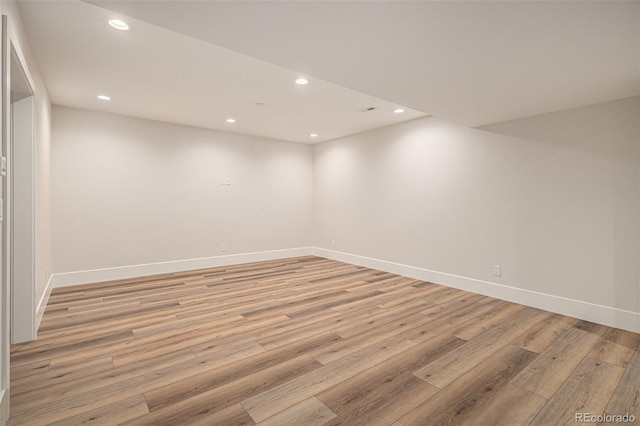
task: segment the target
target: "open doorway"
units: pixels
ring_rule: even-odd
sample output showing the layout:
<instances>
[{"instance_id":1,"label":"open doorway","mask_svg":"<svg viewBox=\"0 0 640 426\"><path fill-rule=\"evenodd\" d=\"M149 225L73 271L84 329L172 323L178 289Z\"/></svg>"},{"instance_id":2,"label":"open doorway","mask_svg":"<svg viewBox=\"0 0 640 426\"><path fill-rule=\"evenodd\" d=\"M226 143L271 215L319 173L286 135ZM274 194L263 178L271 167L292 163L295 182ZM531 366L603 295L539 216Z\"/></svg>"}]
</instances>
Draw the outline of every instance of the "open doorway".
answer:
<instances>
[{"instance_id":1,"label":"open doorway","mask_svg":"<svg viewBox=\"0 0 640 426\"><path fill-rule=\"evenodd\" d=\"M9 417L9 366L10 344L34 339L36 334L35 293L35 122L33 82L25 66L22 53L10 40L7 15L2 15L1 63L2 67L0 86L2 94L0 113L2 123L0 165L0 273L0 425Z\"/></svg>"},{"instance_id":2,"label":"open doorway","mask_svg":"<svg viewBox=\"0 0 640 426\"><path fill-rule=\"evenodd\" d=\"M32 86L15 49L11 45L10 68L10 107L11 119L10 146L8 151L10 198L10 226L9 239L11 258L10 270L11 296L11 343L17 343L34 340L36 336L35 263L35 169L34 99Z\"/></svg>"}]
</instances>

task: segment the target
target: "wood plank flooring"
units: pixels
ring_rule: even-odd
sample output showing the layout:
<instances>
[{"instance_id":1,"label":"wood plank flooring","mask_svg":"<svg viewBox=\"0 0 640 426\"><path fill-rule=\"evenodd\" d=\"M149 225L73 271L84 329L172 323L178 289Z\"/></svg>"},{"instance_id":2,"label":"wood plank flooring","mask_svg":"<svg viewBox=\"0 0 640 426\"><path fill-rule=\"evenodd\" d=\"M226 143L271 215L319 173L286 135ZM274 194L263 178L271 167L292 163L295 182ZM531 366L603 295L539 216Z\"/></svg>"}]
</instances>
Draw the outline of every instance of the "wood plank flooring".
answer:
<instances>
[{"instance_id":1,"label":"wood plank flooring","mask_svg":"<svg viewBox=\"0 0 640 426\"><path fill-rule=\"evenodd\" d=\"M366 268L310 256L58 289L51 295L37 341L11 346L11 425L78 424L117 425L392 425L396 426L453 424L476 425L541 425L574 424L576 413L633 414L640 423L640 335L495 299Z\"/></svg>"}]
</instances>

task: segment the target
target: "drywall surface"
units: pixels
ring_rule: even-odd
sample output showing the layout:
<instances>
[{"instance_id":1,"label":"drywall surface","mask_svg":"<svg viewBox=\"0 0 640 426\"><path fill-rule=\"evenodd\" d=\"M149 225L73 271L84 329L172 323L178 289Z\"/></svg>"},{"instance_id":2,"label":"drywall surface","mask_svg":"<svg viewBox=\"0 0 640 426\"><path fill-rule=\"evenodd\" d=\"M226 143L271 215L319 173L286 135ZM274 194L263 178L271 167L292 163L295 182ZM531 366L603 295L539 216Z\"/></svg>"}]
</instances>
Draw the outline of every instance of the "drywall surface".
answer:
<instances>
[{"instance_id":1,"label":"drywall surface","mask_svg":"<svg viewBox=\"0 0 640 426\"><path fill-rule=\"evenodd\" d=\"M322 250L403 265L469 279L469 283L479 282L525 290L524 294L550 296L561 302L565 300L610 307L615 317L618 310L640 313L638 287L639 231L639 97L630 98L473 129L429 117L321 144L314 146L314 245ZM493 275L493 264L502 266L501 276Z\"/></svg>"},{"instance_id":2,"label":"drywall surface","mask_svg":"<svg viewBox=\"0 0 640 426\"><path fill-rule=\"evenodd\" d=\"M53 106L52 181L53 200L54 260L56 274L221 256L305 247L310 246L312 211L312 152L310 146L75 109ZM221 184L228 177L230 185Z\"/></svg>"},{"instance_id":3,"label":"drywall surface","mask_svg":"<svg viewBox=\"0 0 640 426\"><path fill-rule=\"evenodd\" d=\"M636 96L616 101L485 126L483 130L530 140L576 154L571 163L567 165L567 179L574 184L575 193L583 200L586 207L595 212L600 211L601 217L608 217L610 221L583 223L584 228L593 228L592 233L598 233L602 238L583 240L583 250L595 254L603 250L596 245L606 243L606 257L594 257L595 266L583 265L587 270L593 267L607 268L599 287L607 296L606 301L614 306L640 312L640 196L640 97ZM577 169L580 159L588 159L597 169ZM591 195L598 203L590 206L586 205ZM577 281L572 288L580 294L581 285ZM576 219L584 216L575 212ZM587 160L581 163L586 166Z\"/></svg>"},{"instance_id":4,"label":"drywall surface","mask_svg":"<svg viewBox=\"0 0 640 426\"><path fill-rule=\"evenodd\" d=\"M35 121L36 125L35 132L36 154L36 180L35 184L36 192L36 284L35 298L39 319L43 315L51 288L51 279L53 272L52 234L51 179L51 105L43 86L36 85L35 94Z\"/></svg>"},{"instance_id":5,"label":"drywall surface","mask_svg":"<svg viewBox=\"0 0 640 426\"><path fill-rule=\"evenodd\" d=\"M1 7L2 13L8 16L8 35L12 44L20 56L25 66L28 77L33 87L35 111L35 200L36 207L35 230L35 287L34 300L37 312L36 325L42 316L48 297L53 269L51 211L51 179L50 170L51 122L51 105L48 93L43 79L40 73L21 19L16 2L12 1L3 1ZM31 191L31 188L24 188L25 191Z\"/></svg>"}]
</instances>

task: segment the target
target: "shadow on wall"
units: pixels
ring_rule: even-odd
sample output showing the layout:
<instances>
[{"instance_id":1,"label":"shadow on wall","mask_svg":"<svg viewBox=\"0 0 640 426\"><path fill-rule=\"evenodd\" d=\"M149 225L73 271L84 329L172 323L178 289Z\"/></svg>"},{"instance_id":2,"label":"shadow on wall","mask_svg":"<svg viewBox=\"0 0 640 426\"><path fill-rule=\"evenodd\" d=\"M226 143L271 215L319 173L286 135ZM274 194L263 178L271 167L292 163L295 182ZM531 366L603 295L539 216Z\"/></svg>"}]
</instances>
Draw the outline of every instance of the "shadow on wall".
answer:
<instances>
[{"instance_id":1,"label":"shadow on wall","mask_svg":"<svg viewBox=\"0 0 640 426\"><path fill-rule=\"evenodd\" d=\"M525 139L551 145L572 151L579 156L592 156L608 160L608 170L593 170L592 175L611 180L607 186L618 190L608 192L611 210L611 216L613 257L611 266L614 289L615 306L627 306L630 310L635 301L636 311L640 309L640 172L640 95L619 100L547 114L479 127L479 130ZM581 180L588 179L595 176L575 176L570 178ZM551 158L540 167L548 166L555 160ZM628 195L634 193L639 195L634 198ZM593 192L599 190L595 185ZM635 223L635 227L628 225Z\"/></svg>"}]
</instances>

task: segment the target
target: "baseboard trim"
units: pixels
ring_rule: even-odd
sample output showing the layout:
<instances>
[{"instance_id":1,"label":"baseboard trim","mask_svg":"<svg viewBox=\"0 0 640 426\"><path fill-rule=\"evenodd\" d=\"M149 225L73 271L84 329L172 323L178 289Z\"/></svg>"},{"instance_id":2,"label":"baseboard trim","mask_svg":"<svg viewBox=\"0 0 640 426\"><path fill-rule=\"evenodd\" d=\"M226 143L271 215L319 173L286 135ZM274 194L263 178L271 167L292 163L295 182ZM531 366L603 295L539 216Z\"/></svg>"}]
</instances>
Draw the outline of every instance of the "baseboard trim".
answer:
<instances>
[{"instance_id":1,"label":"baseboard trim","mask_svg":"<svg viewBox=\"0 0 640 426\"><path fill-rule=\"evenodd\" d=\"M37 323L38 328L52 288L124 279L161 274L271 260L312 255L384 271L439 284L549 311L633 332L640 333L640 313L553 295L496 283L426 269L348 253L313 247L298 248L268 251L146 264L56 274L52 275L47 285L47 289L38 306Z\"/></svg>"},{"instance_id":2,"label":"baseboard trim","mask_svg":"<svg viewBox=\"0 0 640 426\"><path fill-rule=\"evenodd\" d=\"M37 334L45 311L48 303L49 298L53 289L54 278L53 274L50 275L44 291L42 297L41 297L36 309L36 317L35 332L34 334L37 339Z\"/></svg>"},{"instance_id":3,"label":"baseboard trim","mask_svg":"<svg viewBox=\"0 0 640 426\"><path fill-rule=\"evenodd\" d=\"M556 313L638 333L640 333L640 313L615 308L514 287L441 272L416 267L352 254L314 247L313 254L317 256L379 270L439 284L537 308Z\"/></svg>"},{"instance_id":4,"label":"baseboard trim","mask_svg":"<svg viewBox=\"0 0 640 426\"><path fill-rule=\"evenodd\" d=\"M247 263L312 255L313 251L311 247L298 248L238 254L192 259L144 264L110 268L80 271L64 273L53 274L53 288L124 279L153 275L233 265Z\"/></svg>"},{"instance_id":5,"label":"baseboard trim","mask_svg":"<svg viewBox=\"0 0 640 426\"><path fill-rule=\"evenodd\" d=\"M0 392L0 425L5 425L8 420L9 416L9 389L2 389Z\"/></svg>"}]
</instances>

